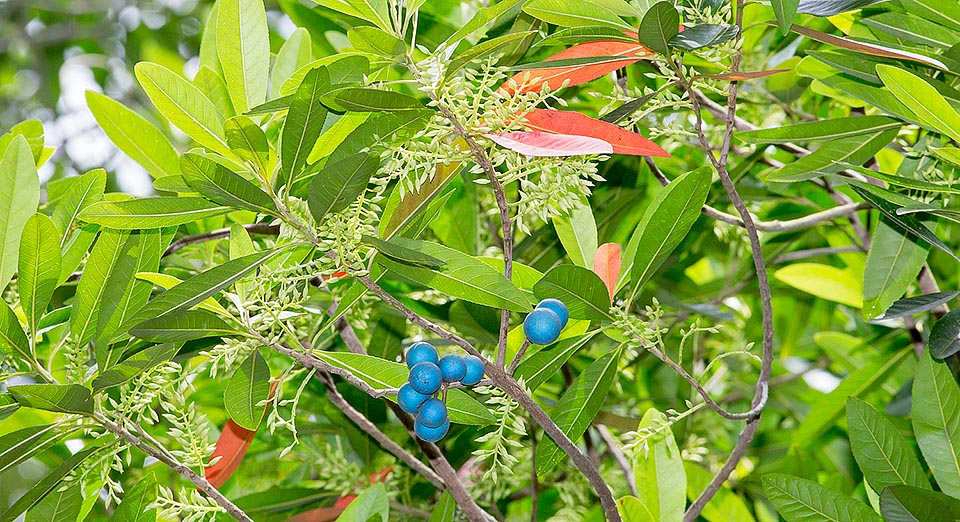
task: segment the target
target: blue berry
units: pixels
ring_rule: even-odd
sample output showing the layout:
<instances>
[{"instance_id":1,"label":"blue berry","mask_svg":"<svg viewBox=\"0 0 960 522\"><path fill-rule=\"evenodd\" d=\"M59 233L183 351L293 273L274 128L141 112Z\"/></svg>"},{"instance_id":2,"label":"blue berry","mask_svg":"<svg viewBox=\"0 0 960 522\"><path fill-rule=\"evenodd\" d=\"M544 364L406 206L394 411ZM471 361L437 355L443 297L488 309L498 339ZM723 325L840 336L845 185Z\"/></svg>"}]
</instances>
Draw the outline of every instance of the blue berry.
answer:
<instances>
[{"instance_id":1,"label":"blue berry","mask_svg":"<svg viewBox=\"0 0 960 522\"><path fill-rule=\"evenodd\" d=\"M411 368L421 362L430 362L436 365L439 361L439 356L437 351L431 344L424 342L417 342L410 347L406 354L406 363L410 369Z\"/></svg>"},{"instance_id":2,"label":"blue berry","mask_svg":"<svg viewBox=\"0 0 960 522\"><path fill-rule=\"evenodd\" d=\"M537 308L525 318L523 326L524 332L527 338L531 343L539 345L547 345L553 343L558 339L561 329L561 322L556 313L549 309L545 308Z\"/></svg>"},{"instance_id":3,"label":"blue berry","mask_svg":"<svg viewBox=\"0 0 960 522\"><path fill-rule=\"evenodd\" d=\"M420 362L411 368L408 380L412 388L419 393L426 395L432 395L438 391L441 385L442 375L439 367L435 364L431 362Z\"/></svg>"},{"instance_id":4,"label":"blue berry","mask_svg":"<svg viewBox=\"0 0 960 522\"><path fill-rule=\"evenodd\" d=\"M447 418L440 427L431 428L424 425L418 420L415 423L415 434L422 440L428 442L437 442L443 438L449 430L450 422Z\"/></svg>"},{"instance_id":5,"label":"blue berry","mask_svg":"<svg viewBox=\"0 0 960 522\"><path fill-rule=\"evenodd\" d=\"M414 389L410 383L406 383L398 390L397 399L398 405L406 412L412 414L417 414L424 403L430 398L429 395L421 394Z\"/></svg>"},{"instance_id":6,"label":"blue berry","mask_svg":"<svg viewBox=\"0 0 960 522\"><path fill-rule=\"evenodd\" d=\"M429 428L436 428L441 426L448 418L447 407L443 402L435 398L429 398L421 407L417 419L420 423Z\"/></svg>"},{"instance_id":7,"label":"blue berry","mask_svg":"<svg viewBox=\"0 0 960 522\"><path fill-rule=\"evenodd\" d=\"M465 365L465 374L461 381L464 385L472 386L476 384L483 378L484 372L484 365L483 360L476 356L470 355L463 357Z\"/></svg>"},{"instance_id":8,"label":"blue berry","mask_svg":"<svg viewBox=\"0 0 960 522\"><path fill-rule=\"evenodd\" d=\"M569 314L567 306L560 300L553 298L548 298L542 300L535 308L546 308L556 313L560 320L561 326L561 330L568 324Z\"/></svg>"},{"instance_id":9,"label":"blue berry","mask_svg":"<svg viewBox=\"0 0 960 522\"><path fill-rule=\"evenodd\" d=\"M457 355L449 354L444 356L440 359L439 366L442 373L443 380L447 382L454 382L459 381L465 376L466 367L462 358Z\"/></svg>"}]
</instances>

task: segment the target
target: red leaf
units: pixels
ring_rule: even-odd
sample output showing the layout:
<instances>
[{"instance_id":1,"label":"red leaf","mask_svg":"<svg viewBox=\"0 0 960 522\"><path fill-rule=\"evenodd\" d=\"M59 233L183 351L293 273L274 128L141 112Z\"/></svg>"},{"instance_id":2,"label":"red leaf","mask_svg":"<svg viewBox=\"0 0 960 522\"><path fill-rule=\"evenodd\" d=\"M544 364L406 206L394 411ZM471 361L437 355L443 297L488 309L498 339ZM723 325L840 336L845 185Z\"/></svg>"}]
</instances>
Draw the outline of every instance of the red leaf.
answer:
<instances>
[{"instance_id":1,"label":"red leaf","mask_svg":"<svg viewBox=\"0 0 960 522\"><path fill-rule=\"evenodd\" d=\"M333 507L326 507L304 512L295 515L287 519L286 522L331 522L336 520L341 515L345 508Z\"/></svg>"},{"instance_id":2,"label":"red leaf","mask_svg":"<svg viewBox=\"0 0 960 522\"><path fill-rule=\"evenodd\" d=\"M604 282L608 289L612 301L615 292L616 286L621 270L621 248L619 244L613 243L606 243L597 248L594 258L594 271Z\"/></svg>"},{"instance_id":3,"label":"red leaf","mask_svg":"<svg viewBox=\"0 0 960 522\"><path fill-rule=\"evenodd\" d=\"M526 127L532 130L561 134L584 136L603 140L612 146L613 153L643 156L654 156L671 157L668 153L651 141L638 134L625 129L617 125L597 120L576 112L566 111L537 109L525 115Z\"/></svg>"},{"instance_id":4,"label":"red leaf","mask_svg":"<svg viewBox=\"0 0 960 522\"><path fill-rule=\"evenodd\" d=\"M545 59L544 61L579 58L625 56L623 60L612 61L595 64L543 69L519 72L511 78L518 86L522 84L524 75L530 74L530 78L540 78L534 82L524 85L516 92L539 92L547 84L553 90L559 89L565 80L569 80L568 86L578 85L600 77L643 59L651 56L655 53L642 44L611 40L603 40L578 44ZM509 79L499 88L510 94L516 94Z\"/></svg>"},{"instance_id":5,"label":"red leaf","mask_svg":"<svg viewBox=\"0 0 960 522\"><path fill-rule=\"evenodd\" d=\"M235 423L232 419L228 419L218 439L212 458L220 456L221 458L218 462L205 468L204 473L205 477L213 486L218 488L224 484L236 470L242 461L252 441L256 434L256 430L248 430ZM277 382L272 382L270 390L270 397L273 397ZM269 408L269 402L264 411L265 416Z\"/></svg>"},{"instance_id":6,"label":"red leaf","mask_svg":"<svg viewBox=\"0 0 960 522\"><path fill-rule=\"evenodd\" d=\"M734 81L748 80L765 77L784 72L788 72L790 69L775 69L773 70L751 71L742 71L735 73L712 74L698 75L698 77Z\"/></svg>"},{"instance_id":7,"label":"red leaf","mask_svg":"<svg viewBox=\"0 0 960 522\"><path fill-rule=\"evenodd\" d=\"M511 132L509 133L489 133L483 135L497 144L530 157L535 156L567 156L593 154L611 154L614 150L610 143L596 138L578 135L569 135L545 132Z\"/></svg>"}]
</instances>

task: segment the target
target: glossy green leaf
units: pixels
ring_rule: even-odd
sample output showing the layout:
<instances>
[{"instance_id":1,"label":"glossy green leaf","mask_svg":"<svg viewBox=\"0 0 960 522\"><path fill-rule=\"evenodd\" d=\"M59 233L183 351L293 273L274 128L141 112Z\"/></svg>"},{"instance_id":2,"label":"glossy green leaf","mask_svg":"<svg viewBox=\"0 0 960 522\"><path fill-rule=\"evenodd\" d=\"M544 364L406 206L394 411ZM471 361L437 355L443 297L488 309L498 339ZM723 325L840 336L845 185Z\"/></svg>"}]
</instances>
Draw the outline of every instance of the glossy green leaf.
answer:
<instances>
[{"instance_id":1,"label":"glossy green leaf","mask_svg":"<svg viewBox=\"0 0 960 522\"><path fill-rule=\"evenodd\" d=\"M70 320L71 338L79 345L84 345L93 339L96 334L101 307L104 301L107 283L112 273L116 268L121 256L126 250L129 233L124 231L105 230L100 235L90 254L78 284Z\"/></svg>"},{"instance_id":2,"label":"glossy green leaf","mask_svg":"<svg viewBox=\"0 0 960 522\"><path fill-rule=\"evenodd\" d=\"M894 303L879 316L870 321L873 322L900 318L921 313L932 309L946 303L960 295L959 291L950 291L948 292L938 292L900 299Z\"/></svg>"},{"instance_id":3,"label":"glossy green leaf","mask_svg":"<svg viewBox=\"0 0 960 522\"><path fill-rule=\"evenodd\" d=\"M151 283L152 284L168 290L184 282L177 277L167 274L144 272L137 273L137 278ZM221 304L211 297L209 297L197 304L197 308L210 311L223 317L232 317L230 313Z\"/></svg>"},{"instance_id":4,"label":"glossy green leaf","mask_svg":"<svg viewBox=\"0 0 960 522\"><path fill-rule=\"evenodd\" d=\"M660 522L651 511L639 498L631 496L625 496L617 500L617 504L618 510L624 522Z\"/></svg>"},{"instance_id":5,"label":"glossy green leaf","mask_svg":"<svg viewBox=\"0 0 960 522\"><path fill-rule=\"evenodd\" d=\"M743 496L731 489L728 484L718 490L716 494L704 508L701 515L707 522L756 522L747 505ZM688 500L694 502L705 489L713 478L713 474L700 464L689 461L684 461L684 468L686 479L686 492Z\"/></svg>"},{"instance_id":6,"label":"glossy green leaf","mask_svg":"<svg viewBox=\"0 0 960 522\"><path fill-rule=\"evenodd\" d=\"M8 393L0 393L0 422L19 410L20 406L12 396Z\"/></svg>"},{"instance_id":7,"label":"glossy green leaf","mask_svg":"<svg viewBox=\"0 0 960 522\"><path fill-rule=\"evenodd\" d=\"M690 51L702 48L716 46L734 38L739 34L739 30L736 25L720 24L702 24L690 27L687 27L681 32L669 39L668 43L670 46Z\"/></svg>"},{"instance_id":8,"label":"glossy green leaf","mask_svg":"<svg viewBox=\"0 0 960 522\"><path fill-rule=\"evenodd\" d=\"M652 513L654 521L681 520L686 500L686 477L680 452L671 429L667 426L654 432L646 441L646 451L639 451L634 458L633 467L638 493L638 499ZM645 413L639 425L640 429L646 428L651 429L667 421L666 416L655 409L650 408Z\"/></svg>"},{"instance_id":9,"label":"glossy green leaf","mask_svg":"<svg viewBox=\"0 0 960 522\"><path fill-rule=\"evenodd\" d=\"M907 12L912 14L940 24L955 30L960 31L960 11L952 9L944 9L940 0L900 0L900 4L905 8Z\"/></svg>"},{"instance_id":10,"label":"glossy green leaf","mask_svg":"<svg viewBox=\"0 0 960 522\"><path fill-rule=\"evenodd\" d=\"M679 33L680 16L672 2L662 1L655 4L645 13L638 30L639 41L652 50L668 55L670 51L670 40Z\"/></svg>"},{"instance_id":11,"label":"glossy green leaf","mask_svg":"<svg viewBox=\"0 0 960 522\"><path fill-rule=\"evenodd\" d=\"M534 392L542 384L558 373L562 367L569 359L573 355L593 338L592 334L580 337L558 340L553 349L540 351L523 360L517 368L515 374L518 379L522 378L527 388Z\"/></svg>"},{"instance_id":12,"label":"glossy green leaf","mask_svg":"<svg viewBox=\"0 0 960 522\"><path fill-rule=\"evenodd\" d=\"M226 118L236 115L236 111L231 100L225 81L222 76L209 67L201 66L193 80L193 84L208 98L222 115Z\"/></svg>"},{"instance_id":13,"label":"glossy green leaf","mask_svg":"<svg viewBox=\"0 0 960 522\"><path fill-rule=\"evenodd\" d=\"M455 517L457 513L458 507L454 498L447 490L440 497L437 503L433 509L430 517L429 522L453 522L457 519Z\"/></svg>"},{"instance_id":14,"label":"glossy green leaf","mask_svg":"<svg viewBox=\"0 0 960 522\"><path fill-rule=\"evenodd\" d=\"M877 72L884 84L896 98L911 110L924 126L950 137L955 141L960 140L960 115L934 87L920 77L897 67L882 64L877 66Z\"/></svg>"},{"instance_id":15,"label":"glossy green leaf","mask_svg":"<svg viewBox=\"0 0 960 522\"><path fill-rule=\"evenodd\" d=\"M475 46L469 48L451 60L444 72L445 78L450 79L463 68L473 62L502 51L515 43L536 33L533 31L525 31L523 32L511 33L484 41Z\"/></svg>"},{"instance_id":16,"label":"glossy green leaf","mask_svg":"<svg viewBox=\"0 0 960 522\"><path fill-rule=\"evenodd\" d=\"M432 270L401 264L382 256L376 258L377 262L399 275L451 296L471 302L488 306L522 312L530 311L532 307L525 294L504 277L501 273L477 259L450 248L435 243L396 237L391 240L401 246L409 248L441 260L446 265L440 270Z\"/></svg>"},{"instance_id":17,"label":"glossy green leaf","mask_svg":"<svg viewBox=\"0 0 960 522\"><path fill-rule=\"evenodd\" d=\"M903 124L887 116L861 116L859 117L849 117L802 123L744 132L735 134L737 138L749 143L769 143L773 144L824 140L833 140L868 134L874 134L893 129L899 129Z\"/></svg>"},{"instance_id":18,"label":"glossy green leaf","mask_svg":"<svg viewBox=\"0 0 960 522\"><path fill-rule=\"evenodd\" d=\"M774 274L774 278L797 289L821 298L858 308L862 307L862 293L861 284L853 273L832 266L816 263L796 263L777 270Z\"/></svg>"},{"instance_id":19,"label":"glossy green leaf","mask_svg":"<svg viewBox=\"0 0 960 522\"><path fill-rule=\"evenodd\" d=\"M271 215L277 215L276 203L268 194L242 177L216 162L198 154L188 153L181 157L181 168L185 181L199 193L208 199L219 204Z\"/></svg>"},{"instance_id":20,"label":"glossy green leaf","mask_svg":"<svg viewBox=\"0 0 960 522\"><path fill-rule=\"evenodd\" d=\"M788 35L799 6L800 0L771 0L771 4L780 30L783 35Z\"/></svg>"},{"instance_id":21,"label":"glossy green leaf","mask_svg":"<svg viewBox=\"0 0 960 522\"><path fill-rule=\"evenodd\" d=\"M810 154L802 157L766 175L763 180L770 182L789 182L802 181L826 174L839 172L847 168L847 164L854 165L860 165L868 161L895 138L898 133L898 129L889 129L865 135L832 139Z\"/></svg>"},{"instance_id":22,"label":"glossy green leaf","mask_svg":"<svg viewBox=\"0 0 960 522\"><path fill-rule=\"evenodd\" d=\"M344 210L364 192L370 179L380 166L380 159L378 155L360 153L332 163L327 163L312 179L307 200L312 214L317 222L321 222L328 213Z\"/></svg>"},{"instance_id":23,"label":"glossy green leaf","mask_svg":"<svg viewBox=\"0 0 960 522\"><path fill-rule=\"evenodd\" d=\"M879 315L903 295L915 280L927 259L929 245L919 241L913 236L888 223L885 219L880 219L873 232L864 270L863 285L863 312L866 317L874 317Z\"/></svg>"},{"instance_id":24,"label":"glossy green leaf","mask_svg":"<svg viewBox=\"0 0 960 522\"><path fill-rule=\"evenodd\" d=\"M39 179L30 147L24 136L15 136L7 147L0 161L0 196L0 291L6 288L17 268L21 236L28 219L36 212L39 202Z\"/></svg>"},{"instance_id":25,"label":"glossy green leaf","mask_svg":"<svg viewBox=\"0 0 960 522\"><path fill-rule=\"evenodd\" d=\"M76 428L63 429L59 424L29 426L0 436L0 473L7 471L32 458L57 443L69 434L76 430Z\"/></svg>"},{"instance_id":26,"label":"glossy green leaf","mask_svg":"<svg viewBox=\"0 0 960 522\"><path fill-rule=\"evenodd\" d=\"M328 111L320 102L321 96L329 90L330 80L326 67L309 70L293 97L281 135L280 150L281 161L280 180L290 185L299 174L305 164L306 160L322 130L323 124Z\"/></svg>"},{"instance_id":27,"label":"glossy green leaf","mask_svg":"<svg viewBox=\"0 0 960 522\"><path fill-rule=\"evenodd\" d=\"M924 353L917 367L913 387L913 397L925 399L913 401L911 418L917 443L940 489L945 493L956 498L960 498L960 391L949 367L944 363L934 361L929 353Z\"/></svg>"},{"instance_id":28,"label":"glossy green leaf","mask_svg":"<svg viewBox=\"0 0 960 522\"><path fill-rule=\"evenodd\" d=\"M113 387L127 382L146 371L173 358L180 347L172 343L166 343L149 346L142 350L102 371L92 382L94 391L98 391Z\"/></svg>"},{"instance_id":29,"label":"glossy green leaf","mask_svg":"<svg viewBox=\"0 0 960 522\"><path fill-rule=\"evenodd\" d=\"M937 359L944 359L960 351L960 317L960 309L956 309L949 312L934 323L933 327L931 328L927 342L930 354Z\"/></svg>"},{"instance_id":30,"label":"glossy green leaf","mask_svg":"<svg viewBox=\"0 0 960 522\"><path fill-rule=\"evenodd\" d=\"M261 104L266 98L270 59L270 46L266 16L263 0L218 0L216 39L217 52L233 105L239 113L247 112L248 108Z\"/></svg>"},{"instance_id":31,"label":"glossy green leaf","mask_svg":"<svg viewBox=\"0 0 960 522\"><path fill-rule=\"evenodd\" d=\"M106 172L102 169L95 169L73 179L76 180L62 198L57 201L52 217L54 223L62 236L61 246L66 245L69 234L77 223L80 212L92 204L102 200L106 186Z\"/></svg>"},{"instance_id":32,"label":"glossy green leaf","mask_svg":"<svg viewBox=\"0 0 960 522\"><path fill-rule=\"evenodd\" d=\"M360 112L407 111L423 110L425 106L412 96L392 91L370 88L350 87L333 91L323 97L323 104L339 112L355 111Z\"/></svg>"},{"instance_id":33,"label":"glossy green leaf","mask_svg":"<svg viewBox=\"0 0 960 522\"><path fill-rule=\"evenodd\" d=\"M610 300L608 291L602 280L595 273L588 269L572 265L558 265L547 272L534 287L534 292L538 299L542 299L550 297L559 299L567 305L571 318L577 319L606 320L612 319L609 312L610 306Z\"/></svg>"},{"instance_id":34,"label":"glossy green leaf","mask_svg":"<svg viewBox=\"0 0 960 522\"><path fill-rule=\"evenodd\" d=\"M441 269L445 264L442 260L419 251L401 245L394 241L385 241L371 236L363 235L361 241L375 247L381 254L397 262L429 269Z\"/></svg>"},{"instance_id":35,"label":"glossy green leaf","mask_svg":"<svg viewBox=\"0 0 960 522\"><path fill-rule=\"evenodd\" d=\"M0 515L0 522L11 522L24 512L28 510L41 501L61 484L65 477L72 472L89 456L101 448L97 446L89 446L70 456L48 474L42 478L24 494L18 498L16 502Z\"/></svg>"},{"instance_id":36,"label":"glossy green leaf","mask_svg":"<svg viewBox=\"0 0 960 522\"><path fill-rule=\"evenodd\" d=\"M76 520L80 516L83 500L81 483L78 481L63 491L52 491L26 513L24 522L43 522Z\"/></svg>"},{"instance_id":37,"label":"glossy green leaf","mask_svg":"<svg viewBox=\"0 0 960 522\"><path fill-rule=\"evenodd\" d=\"M397 389L408 381L409 368L404 364L368 355L343 352L323 352L313 352L317 358L333 366L347 371L375 389L380 390ZM456 388L448 390L447 405L451 422L459 424L482 425L493 424L495 420L492 414L480 403L462 390ZM395 396L388 396L389 399L395 402Z\"/></svg>"},{"instance_id":38,"label":"glossy green leaf","mask_svg":"<svg viewBox=\"0 0 960 522\"><path fill-rule=\"evenodd\" d=\"M817 16L826 17L863 8L884 0L800 0L799 6L797 12L805 14L811 14Z\"/></svg>"},{"instance_id":39,"label":"glossy green leaf","mask_svg":"<svg viewBox=\"0 0 960 522\"><path fill-rule=\"evenodd\" d=\"M865 25L875 28L901 39L922 45L947 49L960 42L960 37L955 30L949 29L940 25L906 13L886 12L861 19Z\"/></svg>"},{"instance_id":40,"label":"glossy green leaf","mask_svg":"<svg viewBox=\"0 0 960 522\"><path fill-rule=\"evenodd\" d=\"M105 95L90 91L86 91L87 104L100 126L115 145L123 152L142 166L154 178L179 174L178 154L163 132L134 111Z\"/></svg>"},{"instance_id":41,"label":"glossy green leaf","mask_svg":"<svg viewBox=\"0 0 960 522\"><path fill-rule=\"evenodd\" d=\"M168 227L190 223L229 212L230 208L212 203L203 198L191 197L153 197L118 201L104 201L91 205L80 213L79 219L85 222L97 224L107 228L125 230Z\"/></svg>"},{"instance_id":42,"label":"glossy green leaf","mask_svg":"<svg viewBox=\"0 0 960 522\"><path fill-rule=\"evenodd\" d=\"M638 289L651 279L655 272L684 238L700 215L701 209L709 193L712 177L710 169L702 168L682 175L673 181L656 195L647 208L637 228L631 236L623 255L623 267L618 289L628 280L632 281L635 289Z\"/></svg>"},{"instance_id":43,"label":"glossy green leaf","mask_svg":"<svg viewBox=\"0 0 960 522\"><path fill-rule=\"evenodd\" d=\"M149 506L156 501L158 491L156 475L152 473L147 473L146 477L140 480L124 494L122 501L116 508L110 522L157 522L157 509Z\"/></svg>"},{"instance_id":44,"label":"glossy green leaf","mask_svg":"<svg viewBox=\"0 0 960 522\"><path fill-rule=\"evenodd\" d=\"M383 522L389 522L390 506L385 484L377 482L365 490L348 504L347 508L336 518L341 522L368 522L371 518Z\"/></svg>"},{"instance_id":45,"label":"glossy green leaf","mask_svg":"<svg viewBox=\"0 0 960 522\"><path fill-rule=\"evenodd\" d=\"M178 314L145 321L137 325L130 330L130 334L138 338L154 342L181 342L208 337L240 336L242 333L215 314L207 311L199 310L191 310Z\"/></svg>"},{"instance_id":46,"label":"glossy green leaf","mask_svg":"<svg viewBox=\"0 0 960 522\"><path fill-rule=\"evenodd\" d=\"M257 405L262 401L268 399L270 391L270 370L267 363L258 350L254 350L248 358L239 365L224 389L223 398L225 407L232 420L245 429L256 431L264 414L263 407Z\"/></svg>"},{"instance_id":47,"label":"glossy green leaf","mask_svg":"<svg viewBox=\"0 0 960 522\"><path fill-rule=\"evenodd\" d=\"M7 387L7 391L12 394L19 404L24 407L64 413L92 414L94 406L90 390L82 386L74 384L59 385L55 384L30 384Z\"/></svg>"},{"instance_id":48,"label":"glossy green leaf","mask_svg":"<svg viewBox=\"0 0 960 522\"><path fill-rule=\"evenodd\" d=\"M553 224L557 234L571 262L578 266L589 269L593 269L593 257L598 247L597 228L593 212L590 205L583 199L579 205L575 206L568 215L561 216L553 219Z\"/></svg>"},{"instance_id":49,"label":"glossy green leaf","mask_svg":"<svg viewBox=\"0 0 960 522\"><path fill-rule=\"evenodd\" d=\"M270 98L276 98L280 96L280 86L297 70L312 61L312 42L309 30L299 26L286 40L279 50L270 73Z\"/></svg>"},{"instance_id":50,"label":"glossy green leaf","mask_svg":"<svg viewBox=\"0 0 960 522\"><path fill-rule=\"evenodd\" d=\"M847 400L846 408L848 430L852 452L865 478L872 488L881 492L886 486L903 484L920 488L930 489L929 483L913 449L905 438L891 422L869 404L857 398L852 397Z\"/></svg>"},{"instance_id":51,"label":"glossy green leaf","mask_svg":"<svg viewBox=\"0 0 960 522\"><path fill-rule=\"evenodd\" d=\"M21 303L32 332L36 332L38 324L52 297L60 275L61 267L60 237L51 219L44 214L36 213L28 219L23 230L19 253L18 286Z\"/></svg>"},{"instance_id":52,"label":"glossy green leaf","mask_svg":"<svg viewBox=\"0 0 960 522\"><path fill-rule=\"evenodd\" d=\"M843 493L826 487L809 480L780 474L769 474L762 477L764 492L768 499L787 522L823 521L848 522L881 522L880 517L871 508Z\"/></svg>"},{"instance_id":53,"label":"glossy green leaf","mask_svg":"<svg viewBox=\"0 0 960 522\"><path fill-rule=\"evenodd\" d=\"M11 350L17 353L25 360L29 361L34 359L31 350L29 341L15 313L5 301L0 300L0 346L4 351Z\"/></svg>"},{"instance_id":54,"label":"glossy green leaf","mask_svg":"<svg viewBox=\"0 0 960 522\"><path fill-rule=\"evenodd\" d=\"M581 437L606 400L607 394L616 374L620 356L620 350L615 350L596 360L581 373L570 387L563 393L554 409L550 411L550 416L561 430L572 440L576 441ZM566 455L550 437L543 436L537 446L536 455L537 472L543 474L554 468Z\"/></svg>"},{"instance_id":55,"label":"glossy green leaf","mask_svg":"<svg viewBox=\"0 0 960 522\"><path fill-rule=\"evenodd\" d=\"M40 120L34 119L30 119L13 125L7 133L0 135L0 151L5 151L15 138L19 136L26 140L31 151L35 163L40 165L40 160L44 153L44 131L43 124Z\"/></svg>"},{"instance_id":56,"label":"glossy green leaf","mask_svg":"<svg viewBox=\"0 0 960 522\"><path fill-rule=\"evenodd\" d=\"M530 15L549 23L564 27L574 27L586 25L593 25L610 26L628 30L636 29L627 23L615 12L604 6L581 2L574 0L530 0L524 4L523 11Z\"/></svg>"},{"instance_id":57,"label":"glossy green leaf","mask_svg":"<svg viewBox=\"0 0 960 522\"><path fill-rule=\"evenodd\" d=\"M938 492L930 491L928 487L923 489L904 485L895 485L883 489L880 496L880 509L885 522L912 522L945 521L960 519L960 501Z\"/></svg>"},{"instance_id":58,"label":"glossy green leaf","mask_svg":"<svg viewBox=\"0 0 960 522\"><path fill-rule=\"evenodd\" d=\"M229 157L234 156L225 142L224 117L210 100L196 87L174 72L160 65L142 61L135 66L135 72L140 84L160 113L183 132L200 144L216 152Z\"/></svg>"},{"instance_id":59,"label":"glossy green leaf","mask_svg":"<svg viewBox=\"0 0 960 522\"><path fill-rule=\"evenodd\" d=\"M267 138L262 129L246 116L237 116L226 120L225 126L226 141L240 158L254 165L258 174L261 179L267 180L272 173L270 169L271 149Z\"/></svg>"},{"instance_id":60,"label":"glossy green leaf","mask_svg":"<svg viewBox=\"0 0 960 522\"><path fill-rule=\"evenodd\" d=\"M404 41L389 33L381 29L370 26L360 26L348 29L347 36L354 48L359 51L386 58L393 58L402 55L406 49L406 45Z\"/></svg>"}]
</instances>

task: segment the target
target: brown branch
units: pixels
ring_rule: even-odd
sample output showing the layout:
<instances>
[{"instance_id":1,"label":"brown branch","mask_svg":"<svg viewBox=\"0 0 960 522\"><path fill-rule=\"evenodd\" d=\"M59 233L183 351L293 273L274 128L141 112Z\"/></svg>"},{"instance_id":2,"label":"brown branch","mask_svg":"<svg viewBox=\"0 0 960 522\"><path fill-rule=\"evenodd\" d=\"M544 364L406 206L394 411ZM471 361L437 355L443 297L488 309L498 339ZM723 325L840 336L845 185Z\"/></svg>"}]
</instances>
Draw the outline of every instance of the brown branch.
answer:
<instances>
[{"instance_id":1,"label":"brown branch","mask_svg":"<svg viewBox=\"0 0 960 522\"><path fill-rule=\"evenodd\" d=\"M186 236L179 239L170 244L163 254L163 256L167 256L190 245L216 239L228 237L230 233L230 227L215 230L204 233ZM248 233L263 235L278 235L280 230L279 225L275 225L264 223L255 223L243 226Z\"/></svg>"},{"instance_id":2,"label":"brown branch","mask_svg":"<svg viewBox=\"0 0 960 522\"><path fill-rule=\"evenodd\" d=\"M635 477L632 465L628 462L619 445L609 430L605 425L599 424L594 426L598 433L601 439L607 447L610 454L622 472L627 483L628 489L631 495L637 496L638 494Z\"/></svg>"}]
</instances>

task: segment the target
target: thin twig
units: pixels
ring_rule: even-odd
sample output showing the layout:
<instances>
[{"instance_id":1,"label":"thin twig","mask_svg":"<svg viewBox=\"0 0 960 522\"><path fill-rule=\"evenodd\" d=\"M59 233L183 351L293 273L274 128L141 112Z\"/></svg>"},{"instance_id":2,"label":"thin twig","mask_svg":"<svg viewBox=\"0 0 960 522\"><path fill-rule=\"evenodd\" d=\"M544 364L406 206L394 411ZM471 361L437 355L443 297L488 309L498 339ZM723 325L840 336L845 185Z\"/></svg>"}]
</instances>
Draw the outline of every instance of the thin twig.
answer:
<instances>
[{"instance_id":1,"label":"thin twig","mask_svg":"<svg viewBox=\"0 0 960 522\"><path fill-rule=\"evenodd\" d=\"M162 255L167 256L190 245L216 239L228 237L230 233L230 227L215 230L199 234L185 236L171 243ZM280 230L280 226L266 223L255 223L243 226L248 233L262 235L278 235Z\"/></svg>"},{"instance_id":2,"label":"thin twig","mask_svg":"<svg viewBox=\"0 0 960 522\"><path fill-rule=\"evenodd\" d=\"M785 253L773 259L770 264L778 264L807 258L845 253L850 253L861 252L860 247L856 246L845 246L843 247L828 247L807 249Z\"/></svg>"},{"instance_id":3,"label":"thin twig","mask_svg":"<svg viewBox=\"0 0 960 522\"><path fill-rule=\"evenodd\" d=\"M525 339L511 363L507 371L508 374L512 376L520 363L523 356L531 344L530 339Z\"/></svg>"},{"instance_id":4,"label":"thin twig","mask_svg":"<svg viewBox=\"0 0 960 522\"><path fill-rule=\"evenodd\" d=\"M632 465L628 462L619 445L606 426L598 424L594 426L598 433L601 439L607 447L610 454L620 469L627 483L628 489L631 495L637 496L638 494L635 477Z\"/></svg>"}]
</instances>

